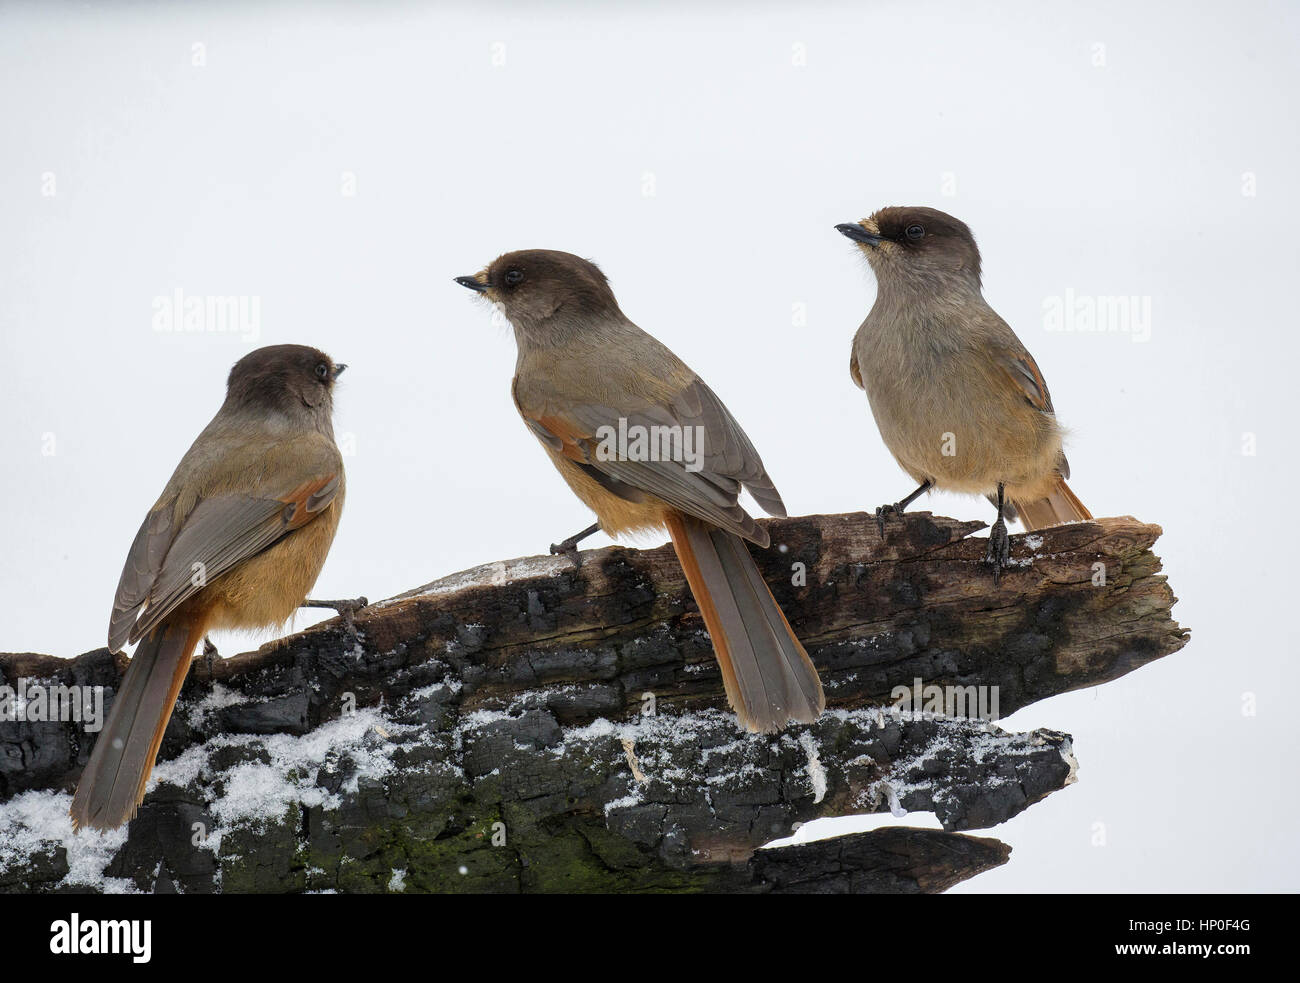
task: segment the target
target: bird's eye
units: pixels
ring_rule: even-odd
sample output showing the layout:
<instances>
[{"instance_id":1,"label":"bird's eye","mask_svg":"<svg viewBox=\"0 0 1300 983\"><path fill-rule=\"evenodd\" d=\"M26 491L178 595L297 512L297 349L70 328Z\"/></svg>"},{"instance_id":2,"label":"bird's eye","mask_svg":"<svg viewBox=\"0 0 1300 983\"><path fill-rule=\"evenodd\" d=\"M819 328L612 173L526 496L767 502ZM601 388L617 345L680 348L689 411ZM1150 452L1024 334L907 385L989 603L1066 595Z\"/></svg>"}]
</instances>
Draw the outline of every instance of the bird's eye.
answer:
<instances>
[{"instance_id":1,"label":"bird's eye","mask_svg":"<svg viewBox=\"0 0 1300 983\"><path fill-rule=\"evenodd\" d=\"M906 237L911 240L918 240L925 235L925 230L920 224L914 224L907 227L905 232Z\"/></svg>"},{"instance_id":2,"label":"bird's eye","mask_svg":"<svg viewBox=\"0 0 1300 983\"><path fill-rule=\"evenodd\" d=\"M512 287L516 286L524 280L524 273L518 269L508 269L504 275L504 283L508 286Z\"/></svg>"},{"instance_id":3,"label":"bird's eye","mask_svg":"<svg viewBox=\"0 0 1300 983\"><path fill-rule=\"evenodd\" d=\"M316 365L315 370L315 375L322 381L328 380L330 376L330 368L326 363L322 362Z\"/></svg>"}]
</instances>

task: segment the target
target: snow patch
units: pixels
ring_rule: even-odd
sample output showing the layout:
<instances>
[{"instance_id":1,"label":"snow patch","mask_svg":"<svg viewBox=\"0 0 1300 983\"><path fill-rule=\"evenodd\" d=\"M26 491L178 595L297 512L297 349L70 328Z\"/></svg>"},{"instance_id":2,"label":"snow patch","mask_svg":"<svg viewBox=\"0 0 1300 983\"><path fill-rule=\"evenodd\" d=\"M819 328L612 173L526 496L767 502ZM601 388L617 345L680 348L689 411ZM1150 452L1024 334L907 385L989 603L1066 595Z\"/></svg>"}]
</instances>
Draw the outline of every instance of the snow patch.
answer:
<instances>
[{"instance_id":1,"label":"snow patch","mask_svg":"<svg viewBox=\"0 0 1300 983\"><path fill-rule=\"evenodd\" d=\"M415 591L377 602L370 607L381 608L410 599L452 594L475 587L497 587L521 580L557 575L572 569L572 563L566 556L532 556L488 563L441 578Z\"/></svg>"},{"instance_id":2,"label":"snow patch","mask_svg":"<svg viewBox=\"0 0 1300 983\"><path fill-rule=\"evenodd\" d=\"M821 803L828 789L828 778L824 767L821 763L815 739L810 731L805 731L800 735L799 742L807 756L807 770L814 794L814 803Z\"/></svg>"},{"instance_id":3,"label":"snow patch","mask_svg":"<svg viewBox=\"0 0 1300 983\"><path fill-rule=\"evenodd\" d=\"M314 786L326 757L347 754L357 767L342 789L355 794L361 777L380 779L394 768L391 758L396 746L380 734L412 729L390 721L373 708L329 722L301 737L282 735L216 738L156 767L149 788L162 781L185 787L197 783L223 782L226 794L215 798L211 808L216 823L202 846L216 852L223 836L237 827L279 821L294 803L337 807L340 798ZM64 848L70 869L58 886L62 888L96 889L108 893L136 893L133 880L107 877L103 872L126 841L127 827L103 833L89 829L74 833L69 815L71 795L47 790L25 792L0 805L0 872L29 863L32 856ZM258 748L271 762L244 762L217 774L204 773L210 756L217 747L240 745ZM218 696L209 706L229 705L227 694Z\"/></svg>"},{"instance_id":4,"label":"snow patch","mask_svg":"<svg viewBox=\"0 0 1300 983\"><path fill-rule=\"evenodd\" d=\"M201 700L192 706L187 717L189 725L193 728L198 729L204 726L208 714L226 707L266 702L264 697L248 697L219 683L213 683L211 692Z\"/></svg>"},{"instance_id":5,"label":"snow patch","mask_svg":"<svg viewBox=\"0 0 1300 983\"><path fill-rule=\"evenodd\" d=\"M132 880L106 877L103 871L127 839L127 827L105 832L89 829L74 833L69 814L72 798L67 792L34 791L23 793L0 805L0 872L29 864L34 855L53 851L61 846L65 849L69 870L59 884L60 888L97 889L106 893L138 893Z\"/></svg>"}]
</instances>

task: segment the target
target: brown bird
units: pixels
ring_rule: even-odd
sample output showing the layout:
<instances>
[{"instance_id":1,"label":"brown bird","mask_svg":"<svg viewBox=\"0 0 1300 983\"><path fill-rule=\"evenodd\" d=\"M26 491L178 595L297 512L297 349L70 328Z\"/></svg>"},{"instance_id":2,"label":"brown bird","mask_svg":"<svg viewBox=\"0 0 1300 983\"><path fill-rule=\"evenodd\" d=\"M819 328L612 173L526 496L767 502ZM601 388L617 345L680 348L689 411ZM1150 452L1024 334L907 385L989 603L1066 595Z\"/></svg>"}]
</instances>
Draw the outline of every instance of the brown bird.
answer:
<instances>
[{"instance_id":1,"label":"brown bird","mask_svg":"<svg viewBox=\"0 0 1300 983\"><path fill-rule=\"evenodd\" d=\"M546 250L507 252L478 274L455 279L500 306L513 327L519 350L512 396L521 415L575 494L592 509L600 521L552 550L575 551L577 542L600 529L611 535L667 529L713 643L730 703L747 730L773 733L790 721L813 722L825 706L819 675L758 572L744 540L767 548L770 536L737 504L742 485L769 514L785 516L783 503L752 444L717 396L685 363L623 315L605 277L595 265L573 254Z\"/></svg>"},{"instance_id":2,"label":"brown bird","mask_svg":"<svg viewBox=\"0 0 1300 983\"><path fill-rule=\"evenodd\" d=\"M879 283L876 301L854 338L849 367L854 382L865 390L883 440L900 465L920 486L902 501L876 509L882 532L886 516L899 514L920 495L935 488L987 496L998 510L985 561L993 564L995 581L1010 559L1005 520L1018 517L1027 530L1093 517L1065 483L1070 474L1049 390L1033 358L1006 322L987 304L981 292L981 258L972 233L963 221L926 207L888 207L857 223L838 224L837 230L860 245Z\"/></svg>"},{"instance_id":3,"label":"brown bird","mask_svg":"<svg viewBox=\"0 0 1300 983\"><path fill-rule=\"evenodd\" d=\"M281 345L258 349L237 362L229 375L225 403L186 453L144 521L130 549L115 596L108 634L108 649L117 652L128 642L139 642L78 785L70 811L75 828L113 829L134 817L196 647L212 629L261 629L284 623L303 602L319 573L335 534L345 495L344 467L332 430L332 394L335 380L345 367L312 347ZM345 611L361 602L339 602Z\"/></svg>"}]
</instances>

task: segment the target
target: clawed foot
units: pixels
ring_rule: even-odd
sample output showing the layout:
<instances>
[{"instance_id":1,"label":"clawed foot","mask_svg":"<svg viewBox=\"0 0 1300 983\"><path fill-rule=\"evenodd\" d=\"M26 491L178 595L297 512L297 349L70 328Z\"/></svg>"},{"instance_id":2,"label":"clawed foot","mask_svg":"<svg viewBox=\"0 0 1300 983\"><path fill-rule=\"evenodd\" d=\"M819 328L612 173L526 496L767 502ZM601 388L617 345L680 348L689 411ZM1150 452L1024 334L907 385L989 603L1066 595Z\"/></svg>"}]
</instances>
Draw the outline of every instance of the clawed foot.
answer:
<instances>
[{"instance_id":1,"label":"clawed foot","mask_svg":"<svg viewBox=\"0 0 1300 983\"><path fill-rule=\"evenodd\" d=\"M880 538L884 538L886 521L891 515L902 519L905 509L932 487L932 483L929 479L921 483L914 491L905 498L893 504L882 505L876 509L875 516Z\"/></svg>"},{"instance_id":2,"label":"clawed foot","mask_svg":"<svg viewBox=\"0 0 1300 983\"><path fill-rule=\"evenodd\" d=\"M984 562L992 565L995 587L999 584L1002 569L1011 567L1009 537L1004 520L1000 515L990 531L989 542Z\"/></svg>"},{"instance_id":3,"label":"clawed foot","mask_svg":"<svg viewBox=\"0 0 1300 983\"><path fill-rule=\"evenodd\" d=\"M569 537L557 544L550 544L549 551L551 555L563 555L569 558L574 565L575 570L581 568L582 562L577 546L581 541L598 532L600 528L599 523L595 523L578 533Z\"/></svg>"},{"instance_id":4,"label":"clawed foot","mask_svg":"<svg viewBox=\"0 0 1300 983\"><path fill-rule=\"evenodd\" d=\"M215 664L220 658L219 652L217 648L211 641L209 637L205 636L201 650L194 657L195 662L200 656L200 652L207 673L210 679Z\"/></svg>"},{"instance_id":5,"label":"clawed foot","mask_svg":"<svg viewBox=\"0 0 1300 983\"><path fill-rule=\"evenodd\" d=\"M356 612L366 607L369 602L365 596L354 599L346 600L305 600L299 607L324 608L335 610L340 617L342 617L349 632L355 640L358 636L354 618Z\"/></svg>"},{"instance_id":6,"label":"clawed foot","mask_svg":"<svg viewBox=\"0 0 1300 983\"><path fill-rule=\"evenodd\" d=\"M575 542L570 539L557 544L550 544L549 551L551 555L561 555L567 557L573 564L575 570L580 569L583 562L581 558L580 552Z\"/></svg>"},{"instance_id":7,"label":"clawed foot","mask_svg":"<svg viewBox=\"0 0 1300 983\"><path fill-rule=\"evenodd\" d=\"M875 509L875 518L878 529L879 536L883 540L885 533L885 528L887 519L892 516L902 519L904 512L904 507L899 503L894 503L880 506Z\"/></svg>"}]
</instances>

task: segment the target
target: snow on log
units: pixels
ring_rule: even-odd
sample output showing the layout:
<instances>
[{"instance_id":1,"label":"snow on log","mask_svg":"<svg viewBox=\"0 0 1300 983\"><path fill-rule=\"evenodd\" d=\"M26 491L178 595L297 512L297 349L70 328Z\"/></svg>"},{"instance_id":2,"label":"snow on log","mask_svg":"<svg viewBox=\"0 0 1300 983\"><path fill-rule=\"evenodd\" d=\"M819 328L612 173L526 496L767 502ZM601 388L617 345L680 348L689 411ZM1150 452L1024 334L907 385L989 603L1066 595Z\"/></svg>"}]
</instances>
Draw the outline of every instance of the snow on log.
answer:
<instances>
[{"instance_id":1,"label":"snow on log","mask_svg":"<svg viewBox=\"0 0 1300 983\"><path fill-rule=\"evenodd\" d=\"M768 520L773 548L752 553L823 676L829 711L815 724L768 737L743 733L728 710L710 643L671 549L608 548L581 554L581 566L555 556L491 563L373 605L356 615L356 637L337 619L228 659L197 657L163 744L149 795L127 831L73 835L65 812L94 738L80 723L28 714L59 687L101 687L108 703L126 660L100 649L71 660L28 654L0 655L0 891L709 891L935 892L1007 860L1007 846L958 832L993 827L1076 779L1071 738L1057 732L1005 733L993 719L1057 693L1103 683L1183 647L1188 634L1171 619L1173 596L1151 548L1161 530L1125 516L1058 527L1012 538L1015 567L994 587L974 524L918 512L888 523L882 540L873 517L861 513ZM758 851L813 818L891 811L935 813L944 830L892 828ZM24 695L5 717L4 690Z\"/></svg>"}]
</instances>

